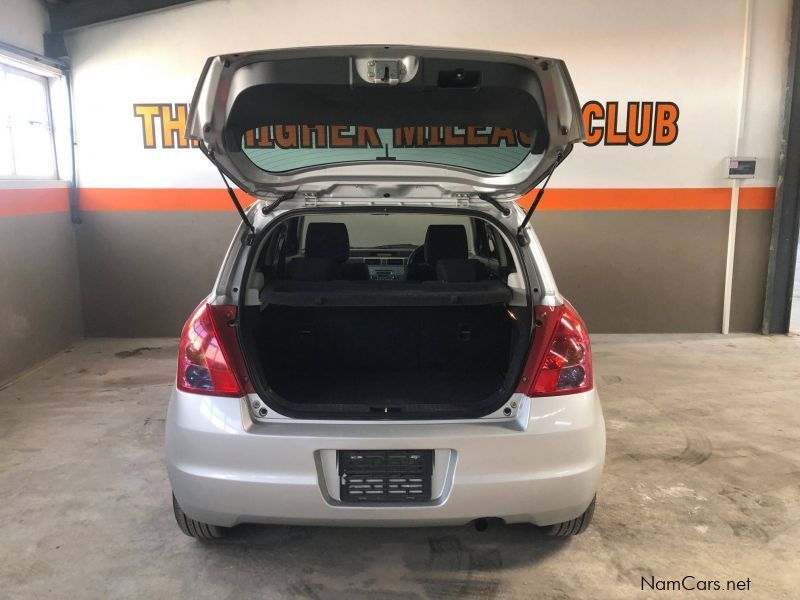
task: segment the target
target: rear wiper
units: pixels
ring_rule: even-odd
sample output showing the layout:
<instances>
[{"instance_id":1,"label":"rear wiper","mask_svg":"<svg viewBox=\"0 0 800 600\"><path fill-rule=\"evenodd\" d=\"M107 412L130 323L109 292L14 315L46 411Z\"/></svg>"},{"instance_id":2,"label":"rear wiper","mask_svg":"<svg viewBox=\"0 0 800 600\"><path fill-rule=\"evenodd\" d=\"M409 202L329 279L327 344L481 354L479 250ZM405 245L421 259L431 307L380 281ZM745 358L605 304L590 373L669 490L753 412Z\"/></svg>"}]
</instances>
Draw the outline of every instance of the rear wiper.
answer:
<instances>
[{"instance_id":1,"label":"rear wiper","mask_svg":"<svg viewBox=\"0 0 800 600\"><path fill-rule=\"evenodd\" d=\"M523 235L524 230L536 209L541 199L553 173L564 157L561 152L559 152L554 163L550 168L543 183L522 222L517 229L517 237L520 244L524 245L528 242Z\"/></svg>"},{"instance_id":2,"label":"rear wiper","mask_svg":"<svg viewBox=\"0 0 800 600\"><path fill-rule=\"evenodd\" d=\"M478 197L496 208L505 216L509 216L511 213L511 209L503 205L498 201L489 195L485 193L479 193Z\"/></svg>"},{"instance_id":3,"label":"rear wiper","mask_svg":"<svg viewBox=\"0 0 800 600\"><path fill-rule=\"evenodd\" d=\"M395 161L397 157L391 156L389 156L389 148L388 143L385 147L385 155L383 156L376 156L375 159L377 161Z\"/></svg>"}]
</instances>

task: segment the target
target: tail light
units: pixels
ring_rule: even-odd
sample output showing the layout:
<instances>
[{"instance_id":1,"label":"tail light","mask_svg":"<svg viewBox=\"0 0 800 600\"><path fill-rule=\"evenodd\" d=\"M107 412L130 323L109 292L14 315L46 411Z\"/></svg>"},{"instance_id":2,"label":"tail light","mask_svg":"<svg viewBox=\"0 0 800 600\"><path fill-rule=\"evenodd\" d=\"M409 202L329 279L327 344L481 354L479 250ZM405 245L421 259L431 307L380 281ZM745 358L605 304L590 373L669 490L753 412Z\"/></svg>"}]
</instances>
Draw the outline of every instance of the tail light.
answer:
<instances>
[{"instance_id":1,"label":"tail light","mask_svg":"<svg viewBox=\"0 0 800 600\"><path fill-rule=\"evenodd\" d=\"M558 307L536 307L535 318L543 324L534 335L534 342L527 360L523 378L518 390L530 396L562 395L587 391L593 388L590 340L584 323L572 305L565 301L563 305Z\"/></svg>"},{"instance_id":2,"label":"tail light","mask_svg":"<svg viewBox=\"0 0 800 600\"><path fill-rule=\"evenodd\" d=\"M178 389L186 392L222 396L239 397L252 390L238 343L236 330L228 324L236 319L237 307L227 305L217 306L209 305L204 301L196 309L183 328L179 349L177 384Z\"/></svg>"}]
</instances>

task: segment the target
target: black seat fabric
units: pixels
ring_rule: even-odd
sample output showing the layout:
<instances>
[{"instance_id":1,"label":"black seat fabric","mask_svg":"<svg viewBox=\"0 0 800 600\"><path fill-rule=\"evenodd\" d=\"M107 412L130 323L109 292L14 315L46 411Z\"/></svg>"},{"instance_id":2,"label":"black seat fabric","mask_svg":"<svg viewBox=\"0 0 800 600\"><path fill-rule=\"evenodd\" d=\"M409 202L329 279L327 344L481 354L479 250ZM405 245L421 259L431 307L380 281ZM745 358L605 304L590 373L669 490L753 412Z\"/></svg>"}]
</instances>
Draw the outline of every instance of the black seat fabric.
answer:
<instances>
[{"instance_id":1,"label":"black seat fabric","mask_svg":"<svg viewBox=\"0 0 800 600\"><path fill-rule=\"evenodd\" d=\"M330 258L303 257L301 258L296 258L289 262L287 269L289 278L296 281L329 281L338 279L339 265Z\"/></svg>"},{"instance_id":2,"label":"black seat fabric","mask_svg":"<svg viewBox=\"0 0 800 600\"><path fill-rule=\"evenodd\" d=\"M357 280L368 280L368 269L364 263L348 263L349 251L349 235L345 223L310 223L306 231L305 250L304 257L294 259L289 263L288 274L291 279L301 281L324 281L340 279Z\"/></svg>"},{"instance_id":3,"label":"black seat fabric","mask_svg":"<svg viewBox=\"0 0 800 600\"><path fill-rule=\"evenodd\" d=\"M442 224L428 225L424 246L424 264L409 265L407 276L409 280L416 281L437 280L436 265L442 259L461 259L466 260L468 256L468 250L466 228L462 225Z\"/></svg>"},{"instance_id":4,"label":"black seat fabric","mask_svg":"<svg viewBox=\"0 0 800 600\"><path fill-rule=\"evenodd\" d=\"M305 244L305 257L312 258L328 258L340 263L345 262L349 256L349 237L347 228L344 223L310 223L307 228Z\"/></svg>"},{"instance_id":5,"label":"black seat fabric","mask_svg":"<svg viewBox=\"0 0 800 600\"><path fill-rule=\"evenodd\" d=\"M434 268L440 259L464 259L468 258L467 236L465 227L461 225L430 225L427 230L424 250L425 262Z\"/></svg>"},{"instance_id":6,"label":"black seat fabric","mask_svg":"<svg viewBox=\"0 0 800 600\"><path fill-rule=\"evenodd\" d=\"M360 280L369 280L369 270L367 265L363 262L346 262L339 265L339 272L342 279L359 281Z\"/></svg>"},{"instance_id":7,"label":"black seat fabric","mask_svg":"<svg viewBox=\"0 0 800 600\"><path fill-rule=\"evenodd\" d=\"M488 273L485 265L477 259L440 259L436 265L436 280L447 283L463 283L483 280L488 278Z\"/></svg>"}]
</instances>

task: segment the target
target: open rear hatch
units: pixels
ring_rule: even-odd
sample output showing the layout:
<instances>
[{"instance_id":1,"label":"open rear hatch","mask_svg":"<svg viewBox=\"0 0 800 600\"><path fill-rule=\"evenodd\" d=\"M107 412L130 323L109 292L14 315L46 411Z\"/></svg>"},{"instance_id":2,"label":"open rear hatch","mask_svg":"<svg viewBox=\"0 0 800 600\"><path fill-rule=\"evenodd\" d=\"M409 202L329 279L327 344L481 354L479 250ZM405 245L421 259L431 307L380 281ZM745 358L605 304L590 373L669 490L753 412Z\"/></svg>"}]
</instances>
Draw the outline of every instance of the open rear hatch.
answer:
<instances>
[{"instance_id":1,"label":"open rear hatch","mask_svg":"<svg viewBox=\"0 0 800 600\"><path fill-rule=\"evenodd\" d=\"M338 418L348 414L360 418L479 418L500 410L517 387L532 333L531 283L510 223L493 222L498 236L506 237L517 268L494 270L481 263L474 243L468 254L464 226L453 238L459 251L446 257L457 277L441 276L432 236L400 262L406 274L394 282L348 279L344 274L357 272L346 241L334 252L329 239L320 257L297 245L290 253L278 234L281 220L303 214L331 214L345 210L428 210L433 228L445 210L479 196L481 207L498 208L507 216L512 212L500 202L512 203L543 180L584 136L578 100L564 62L556 59L466 50L389 46L360 46L277 50L217 56L207 61L192 102L187 132L220 171L253 197L286 200L299 192L290 212L258 230L233 198L251 231L247 278L259 269L261 305L242 305L240 337L255 388L267 404L287 416ZM334 219L327 228L342 230L334 241L347 240L346 229ZM267 267L261 253L270 248L281 248ZM493 220L489 214L468 210L472 218ZM297 201L307 196L314 197L313 210ZM407 277L414 267L430 279ZM250 290L250 280L239 285ZM424 254L422 265L413 261Z\"/></svg>"},{"instance_id":2,"label":"open rear hatch","mask_svg":"<svg viewBox=\"0 0 800 600\"><path fill-rule=\"evenodd\" d=\"M226 55L208 58L191 105L187 137L198 140L205 154L243 190L257 197L279 196L298 191L345 197L357 186L392 190L395 199L422 185L428 198L450 198L457 194L490 194L497 199L514 200L534 187L583 135L579 103L565 64L557 59L467 50L393 46L355 46L277 50Z\"/></svg>"}]
</instances>

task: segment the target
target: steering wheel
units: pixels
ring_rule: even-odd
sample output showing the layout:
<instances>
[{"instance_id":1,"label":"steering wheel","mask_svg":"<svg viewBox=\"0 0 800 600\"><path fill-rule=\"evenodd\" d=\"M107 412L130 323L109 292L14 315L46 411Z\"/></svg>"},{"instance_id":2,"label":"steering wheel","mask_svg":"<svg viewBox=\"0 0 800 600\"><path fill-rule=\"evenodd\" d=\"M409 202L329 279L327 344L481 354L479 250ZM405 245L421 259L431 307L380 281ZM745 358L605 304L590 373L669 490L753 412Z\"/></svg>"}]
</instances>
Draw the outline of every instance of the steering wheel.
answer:
<instances>
[{"instance_id":1,"label":"steering wheel","mask_svg":"<svg viewBox=\"0 0 800 600\"><path fill-rule=\"evenodd\" d=\"M424 263L424 245L420 245L413 250L409 255L407 261L407 265L413 265L420 264Z\"/></svg>"}]
</instances>

